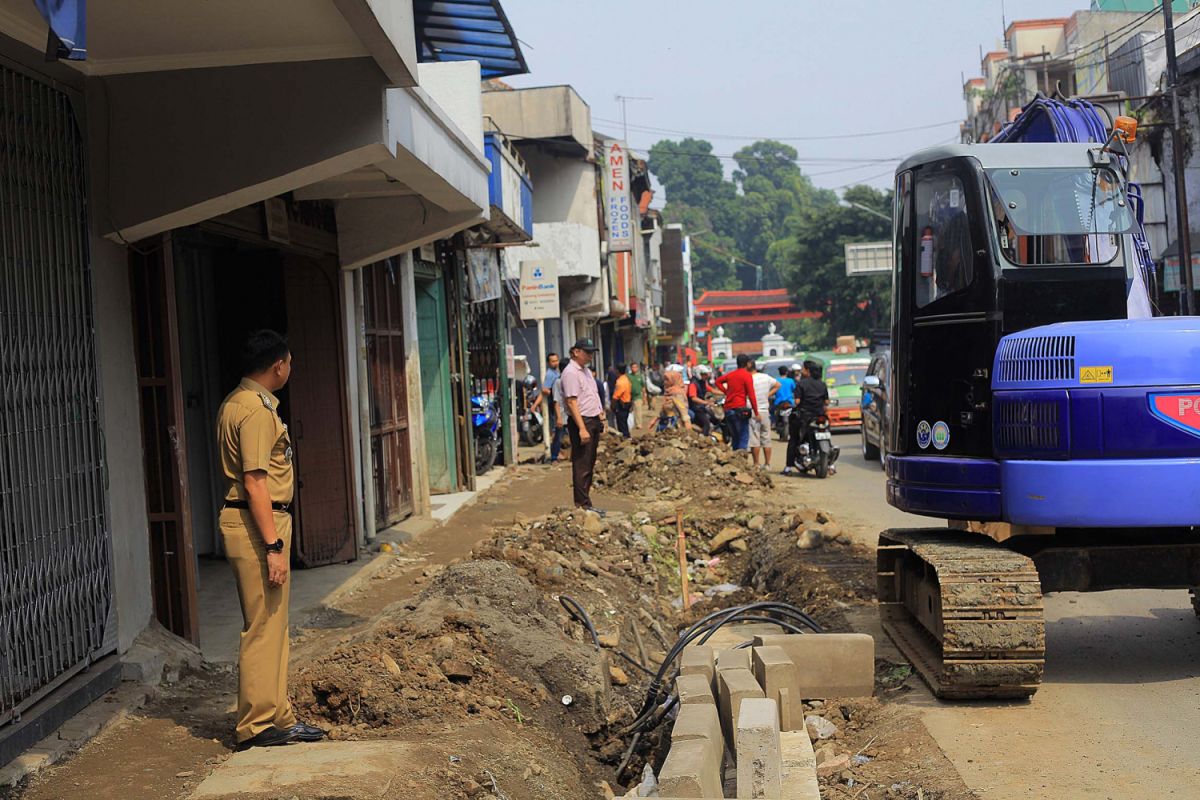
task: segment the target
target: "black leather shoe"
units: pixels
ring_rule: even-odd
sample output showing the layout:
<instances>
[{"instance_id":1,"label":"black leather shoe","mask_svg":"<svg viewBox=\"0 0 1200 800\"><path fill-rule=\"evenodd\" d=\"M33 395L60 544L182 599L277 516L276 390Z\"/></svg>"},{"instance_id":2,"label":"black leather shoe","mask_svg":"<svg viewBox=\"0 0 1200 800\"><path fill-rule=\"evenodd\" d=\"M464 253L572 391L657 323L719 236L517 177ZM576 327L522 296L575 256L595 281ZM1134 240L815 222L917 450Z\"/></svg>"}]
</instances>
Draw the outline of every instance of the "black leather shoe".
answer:
<instances>
[{"instance_id":1,"label":"black leather shoe","mask_svg":"<svg viewBox=\"0 0 1200 800\"><path fill-rule=\"evenodd\" d=\"M318 727L301 723L297 723L289 729L294 735L296 740L302 742L313 742L321 740L327 736L327 731Z\"/></svg>"},{"instance_id":2,"label":"black leather shoe","mask_svg":"<svg viewBox=\"0 0 1200 800\"><path fill-rule=\"evenodd\" d=\"M292 728L283 729L274 726L263 731L251 738L238 744L237 750L242 751L254 747L264 747L286 745L298 740L296 729Z\"/></svg>"}]
</instances>

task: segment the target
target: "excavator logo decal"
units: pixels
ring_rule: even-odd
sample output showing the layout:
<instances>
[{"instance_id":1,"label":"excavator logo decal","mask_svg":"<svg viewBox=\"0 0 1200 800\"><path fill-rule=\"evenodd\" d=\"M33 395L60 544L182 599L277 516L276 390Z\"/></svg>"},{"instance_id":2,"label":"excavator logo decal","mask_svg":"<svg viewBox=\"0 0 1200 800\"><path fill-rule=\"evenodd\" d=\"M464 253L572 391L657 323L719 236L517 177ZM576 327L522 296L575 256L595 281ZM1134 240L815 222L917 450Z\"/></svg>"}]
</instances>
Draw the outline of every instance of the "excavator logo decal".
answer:
<instances>
[{"instance_id":1,"label":"excavator logo decal","mask_svg":"<svg viewBox=\"0 0 1200 800\"><path fill-rule=\"evenodd\" d=\"M1185 431L1196 436L1200 436L1200 393L1193 392L1189 393L1175 393L1153 394L1149 395L1151 413L1174 427Z\"/></svg>"}]
</instances>

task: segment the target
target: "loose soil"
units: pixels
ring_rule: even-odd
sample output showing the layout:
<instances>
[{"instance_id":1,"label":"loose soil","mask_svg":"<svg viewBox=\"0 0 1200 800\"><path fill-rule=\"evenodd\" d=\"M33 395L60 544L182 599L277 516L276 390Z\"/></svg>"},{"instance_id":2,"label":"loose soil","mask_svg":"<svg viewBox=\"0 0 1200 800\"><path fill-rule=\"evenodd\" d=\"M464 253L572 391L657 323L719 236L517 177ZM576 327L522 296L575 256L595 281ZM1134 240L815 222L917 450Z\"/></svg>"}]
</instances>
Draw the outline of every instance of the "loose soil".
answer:
<instances>
[{"instance_id":1,"label":"loose soil","mask_svg":"<svg viewBox=\"0 0 1200 800\"><path fill-rule=\"evenodd\" d=\"M422 754L394 788L396 797L564 800L604 796L605 783L620 795L639 778L646 763L657 769L669 743L667 724L642 736L635 751L623 731L641 706L649 679L637 664L654 671L681 627L718 608L761 599L783 600L802 608L827 630L847 630L846 610L874 604L873 564L868 552L852 545L829 514L806 508L779 510L771 479L739 455L695 435L671 432L625 441L606 436L600 457L598 498L611 511L605 519L564 508L543 514L548 497L564 497L565 468L520 467L443 530L401 547L393 563L367 584L314 617L295 639L291 686L301 718L329 726L334 739L397 739L422 743ZM45 771L14 797L31 800L79 794L132 798L182 798L229 754L234 676L212 668L171 687L147 709L106 732L67 764ZM972 798L913 712L886 702L889 695L907 690L908 666L879 662L877 699L827 700L811 709L837 724L836 755L860 756L841 772L822 778L823 798ZM685 531L693 608L683 611L676 548L678 529ZM567 597L587 613L601 646L568 606Z\"/></svg>"}]
</instances>

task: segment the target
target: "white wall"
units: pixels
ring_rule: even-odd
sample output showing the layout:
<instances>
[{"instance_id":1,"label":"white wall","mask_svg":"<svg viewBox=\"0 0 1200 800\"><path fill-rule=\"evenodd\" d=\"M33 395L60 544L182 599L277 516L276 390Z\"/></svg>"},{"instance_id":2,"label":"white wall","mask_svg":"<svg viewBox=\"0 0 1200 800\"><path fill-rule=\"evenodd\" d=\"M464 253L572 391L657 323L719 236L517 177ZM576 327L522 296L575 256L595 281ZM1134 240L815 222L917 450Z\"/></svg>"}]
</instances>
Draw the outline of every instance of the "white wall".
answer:
<instances>
[{"instance_id":1,"label":"white wall","mask_svg":"<svg viewBox=\"0 0 1200 800\"><path fill-rule=\"evenodd\" d=\"M484 151L483 134L483 116L480 82L481 76L479 63L474 61L431 63L420 64L418 71L420 85L480 154Z\"/></svg>"},{"instance_id":2,"label":"white wall","mask_svg":"<svg viewBox=\"0 0 1200 800\"><path fill-rule=\"evenodd\" d=\"M134 350L130 284L126 248L94 237L91 244L97 352L100 376L101 402L101 422L104 433L109 481L108 496L109 527L112 533L113 563L113 594L117 611L119 650L124 653L149 621L153 612L140 411Z\"/></svg>"},{"instance_id":3,"label":"white wall","mask_svg":"<svg viewBox=\"0 0 1200 800\"><path fill-rule=\"evenodd\" d=\"M535 223L554 222L570 222L589 226L598 233L598 212L596 186L596 169L594 165L577 157L559 156L540 149L535 146L521 146L518 141L518 148L526 162L533 187L533 214Z\"/></svg>"},{"instance_id":4,"label":"white wall","mask_svg":"<svg viewBox=\"0 0 1200 800\"><path fill-rule=\"evenodd\" d=\"M519 278L519 265L522 261L537 260L552 260L557 264L559 277L580 276L598 279L601 271L600 242L597 230L593 227L568 222L534 223L533 235L536 246L522 246L506 248L505 257L506 278Z\"/></svg>"}]
</instances>

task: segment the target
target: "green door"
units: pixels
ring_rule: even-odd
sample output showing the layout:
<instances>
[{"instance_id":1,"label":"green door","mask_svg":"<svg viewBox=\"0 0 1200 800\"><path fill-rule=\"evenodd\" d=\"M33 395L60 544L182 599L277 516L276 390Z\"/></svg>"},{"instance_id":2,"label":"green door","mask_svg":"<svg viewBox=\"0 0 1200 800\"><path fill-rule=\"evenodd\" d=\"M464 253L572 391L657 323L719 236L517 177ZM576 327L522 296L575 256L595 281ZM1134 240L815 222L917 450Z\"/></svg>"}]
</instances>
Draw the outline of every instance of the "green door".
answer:
<instances>
[{"instance_id":1,"label":"green door","mask_svg":"<svg viewBox=\"0 0 1200 800\"><path fill-rule=\"evenodd\" d=\"M424 418L424 429L430 489L432 493L446 493L454 491L457 471L449 363L449 343L443 281L439 278L431 280L420 280L416 283L418 339Z\"/></svg>"}]
</instances>

